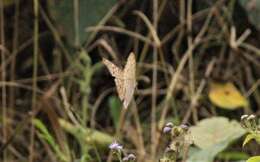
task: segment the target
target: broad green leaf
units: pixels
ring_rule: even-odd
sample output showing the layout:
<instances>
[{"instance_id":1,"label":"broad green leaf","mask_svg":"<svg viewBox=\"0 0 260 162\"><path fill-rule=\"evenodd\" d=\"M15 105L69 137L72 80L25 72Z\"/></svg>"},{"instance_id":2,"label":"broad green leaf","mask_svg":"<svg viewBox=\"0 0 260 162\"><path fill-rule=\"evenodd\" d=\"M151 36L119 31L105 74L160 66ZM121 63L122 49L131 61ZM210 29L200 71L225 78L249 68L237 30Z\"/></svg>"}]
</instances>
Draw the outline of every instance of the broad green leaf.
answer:
<instances>
[{"instance_id":1,"label":"broad green leaf","mask_svg":"<svg viewBox=\"0 0 260 162\"><path fill-rule=\"evenodd\" d=\"M229 82L225 83L219 83L213 82L210 84L209 97L210 101L217 106L221 108L228 109L232 110L235 109L243 107L248 107L248 102L247 100L232 83Z\"/></svg>"},{"instance_id":2,"label":"broad green leaf","mask_svg":"<svg viewBox=\"0 0 260 162\"><path fill-rule=\"evenodd\" d=\"M215 156L222 151L228 146L228 143L226 142L223 142L219 143L215 145L211 146L206 149L200 149L192 153L189 157L187 161L188 162L213 162Z\"/></svg>"},{"instance_id":3,"label":"broad green leaf","mask_svg":"<svg viewBox=\"0 0 260 162\"><path fill-rule=\"evenodd\" d=\"M242 128L238 122L234 121L229 121L227 118L223 117L211 117L213 118L208 118L200 121L196 126L191 127L191 134L193 138L194 142L195 145L202 149L206 149L212 147L217 144L225 142L224 144L226 145L245 134L246 131Z\"/></svg>"},{"instance_id":4,"label":"broad green leaf","mask_svg":"<svg viewBox=\"0 0 260 162\"><path fill-rule=\"evenodd\" d=\"M245 130L241 128L240 124L238 122L234 121L230 121L226 118L222 117L212 117L214 118L210 118L202 120L195 126L191 127L191 136L193 137L194 143L194 144L200 148L200 149L196 151L189 157L188 162L213 162L214 159L216 155L226 149L231 142L240 137L245 133Z\"/></svg>"},{"instance_id":5,"label":"broad green leaf","mask_svg":"<svg viewBox=\"0 0 260 162\"><path fill-rule=\"evenodd\" d=\"M260 156L255 156L250 158L245 162L260 162Z\"/></svg>"},{"instance_id":6,"label":"broad green leaf","mask_svg":"<svg viewBox=\"0 0 260 162\"><path fill-rule=\"evenodd\" d=\"M110 114L112 117L115 127L118 127L120 115L122 105L120 99L119 101L118 97L112 96L109 99L109 106Z\"/></svg>"},{"instance_id":7,"label":"broad green leaf","mask_svg":"<svg viewBox=\"0 0 260 162\"><path fill-rule=\"evenodd\" d=\"M258 0L239 0L240 5L244 8L247 13L249 20L259 31L260 29L260 1Z\"/></svg>"},{"instance_id":8,"label":"broad green leaf","mask_svg":"<svg viewBox=\"0 0 260 162\"><path fill-rule=\"evenodd\" d=\"M75 5L77 1L71 0L49 0L49 6L50 12L54 20L56 20L56 24L58 25L59 29L61 29L67 38L68 41L72 44L78 46L82 45L87 39L88 37L88 33L84 32L87 27L97 25L117 1L118 0L78 0L78 5ZM74 16L75 13L78 16ZM77 21L78 23L78 29L77 26Z\"/></svg>"}]
</instances>

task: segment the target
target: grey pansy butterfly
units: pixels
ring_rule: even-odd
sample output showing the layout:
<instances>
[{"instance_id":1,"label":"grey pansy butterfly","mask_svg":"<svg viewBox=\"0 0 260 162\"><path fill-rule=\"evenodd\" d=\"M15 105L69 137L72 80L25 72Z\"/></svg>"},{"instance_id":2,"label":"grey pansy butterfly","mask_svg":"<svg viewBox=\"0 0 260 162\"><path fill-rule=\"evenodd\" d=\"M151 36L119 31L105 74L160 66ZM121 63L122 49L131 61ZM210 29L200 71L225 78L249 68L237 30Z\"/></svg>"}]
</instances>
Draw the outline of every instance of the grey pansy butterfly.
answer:
<instances>
[{"instance_id":1,"label":"grey pansy butterfly","mask_svg":"<svg viewBox=\"0 0 260 162\"><path fill-rule=\"evenodd\" d=\"M103 58L103 62L107 67L112 76L115 77L115 82L118 94L121 101L123 101L123 104L124 108L127 108L131 101L133 97L135 88L136 86L136 63L135 56L133 52L131 52L130 55L129 55L125 66L124 69L122 69L118 67L114 64L108 60Z\"/></svg>"}]
</instances>

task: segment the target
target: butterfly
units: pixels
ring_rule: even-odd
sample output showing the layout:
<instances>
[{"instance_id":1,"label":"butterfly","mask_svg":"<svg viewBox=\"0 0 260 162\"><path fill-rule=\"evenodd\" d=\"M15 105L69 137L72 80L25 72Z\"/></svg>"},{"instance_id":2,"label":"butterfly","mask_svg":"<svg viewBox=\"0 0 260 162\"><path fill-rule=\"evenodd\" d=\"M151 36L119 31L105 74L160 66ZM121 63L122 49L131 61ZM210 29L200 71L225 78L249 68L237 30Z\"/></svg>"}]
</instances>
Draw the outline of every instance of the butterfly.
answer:
<instances>
[{"instance_id":1,"label":"butterfly","mask_svg":"<svg viewBox=\"0 0 260 162\"><path fill-rule=\"evenodd\" d=\"M136 62L135 55L132 51L129 55L125 66L123 70L108 60L104 58L103 57L103 62L106 66L113 77L115 77L114 82L115 80L116 87L120 100L124 102L123 103L124 108L127 108L131 101L133 97L135 88L136 86Z\"/></svg>"}]
</instances>

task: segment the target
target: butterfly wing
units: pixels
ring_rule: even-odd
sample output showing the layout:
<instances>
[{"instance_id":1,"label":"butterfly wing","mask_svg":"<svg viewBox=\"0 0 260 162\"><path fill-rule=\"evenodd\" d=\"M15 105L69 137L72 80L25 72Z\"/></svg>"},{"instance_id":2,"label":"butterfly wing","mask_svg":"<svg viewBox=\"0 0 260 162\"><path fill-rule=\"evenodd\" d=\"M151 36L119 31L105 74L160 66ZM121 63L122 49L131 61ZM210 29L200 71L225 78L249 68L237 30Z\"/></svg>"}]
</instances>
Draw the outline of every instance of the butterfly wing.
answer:
<instances>
[{"instance_id":1,"label":"butterfly wing","mask_svg":"<svg viewBox=\"0 0 260 162\"><path fill-rule=\"evenodd\" d=\"M123 78L123 70L118 67L114 64L108 60L104 58L103 58L102 62L104 63L113 77L119 78Z\"/></svg>"},{"instance_id":2,"label":"butterfly wing","mask_svg":"<svg viewBox=\"0 0 260 162\"><path fill-rule=\"evenodd\" d=\"M115 77L114 82L115 80L116 87L120 100L123 101L124 97L124 91L125 93L124 89L123 70L122 70L118 67L108 60L103 58L103 62L106 66L113 77Z\"/></svg>"},{"instance_id":3,"label":"butterfly wing","mask_svg":"<svg viewBox=\"0 0 260 162\"><path fill-rule=\"evenodd\" d=\"M115 82L117 91L120 99L122 102L124 99L125 92L124 85L124 80L119 78L115 78Z\"/></svg>"},{"instance_id":4,"label":"butterfly wing","mask_svg":"<svg viewBox=\"0 0 260 162\"><path fill-rule=\"evenodd\" d=\"M131 101L133 97L135 88L136 86L136 62L134 53L130 53L129 58L128 56L127 62L124 69L124 103L123 101L124 108L127 108Z\"/></svg>"}]
</instances>

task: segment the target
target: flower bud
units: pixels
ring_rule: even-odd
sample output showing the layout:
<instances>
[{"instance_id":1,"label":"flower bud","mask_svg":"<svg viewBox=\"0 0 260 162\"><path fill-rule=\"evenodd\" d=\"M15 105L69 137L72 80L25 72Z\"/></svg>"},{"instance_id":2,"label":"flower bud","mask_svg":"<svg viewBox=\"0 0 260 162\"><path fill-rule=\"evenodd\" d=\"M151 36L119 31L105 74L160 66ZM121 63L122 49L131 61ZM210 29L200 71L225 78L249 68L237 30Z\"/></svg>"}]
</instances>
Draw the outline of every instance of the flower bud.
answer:
<instances>
[{"instance_id":1,"label":"flower bud","mask_svg":"<svg viewBox=\"0 0 260 162\"><path fill-rule=\"evenodd\" d=\"M169 122L168 122L163 129L163 133L169 133L172 129L173 127L173 123Z\"/></svg>"},{"instance_id":2,"label":"flower bud","mask_svg":"<svg viewBox=\"0 0 260 162\"><path fill-rule=\"evenodd\" d=\"M111 149L113 151L121 151L123 148L123 146L118 143L115 141L109 145L109 149Z\"/></svg>"},{"instance_id":3,"label":"flower bud","mask_svg":"<svg viewBox=\"0 0 260 162\"><path fill-rule=\"evenodd\" d=\"M129 154L128 157L129 161L135 161L136 160L136 156L133 154Z\"/></svg>"},{"instance_id":4,"label":"flower bud","mask_svg":"<svg viewBox=\"0 0 260 162\"><path fill-rule=\"evenodd\" d=\"M181 128L186 132L190 129L189 128L186 124L181 124L180 127Z\"/></svg>"}]
</instances>

